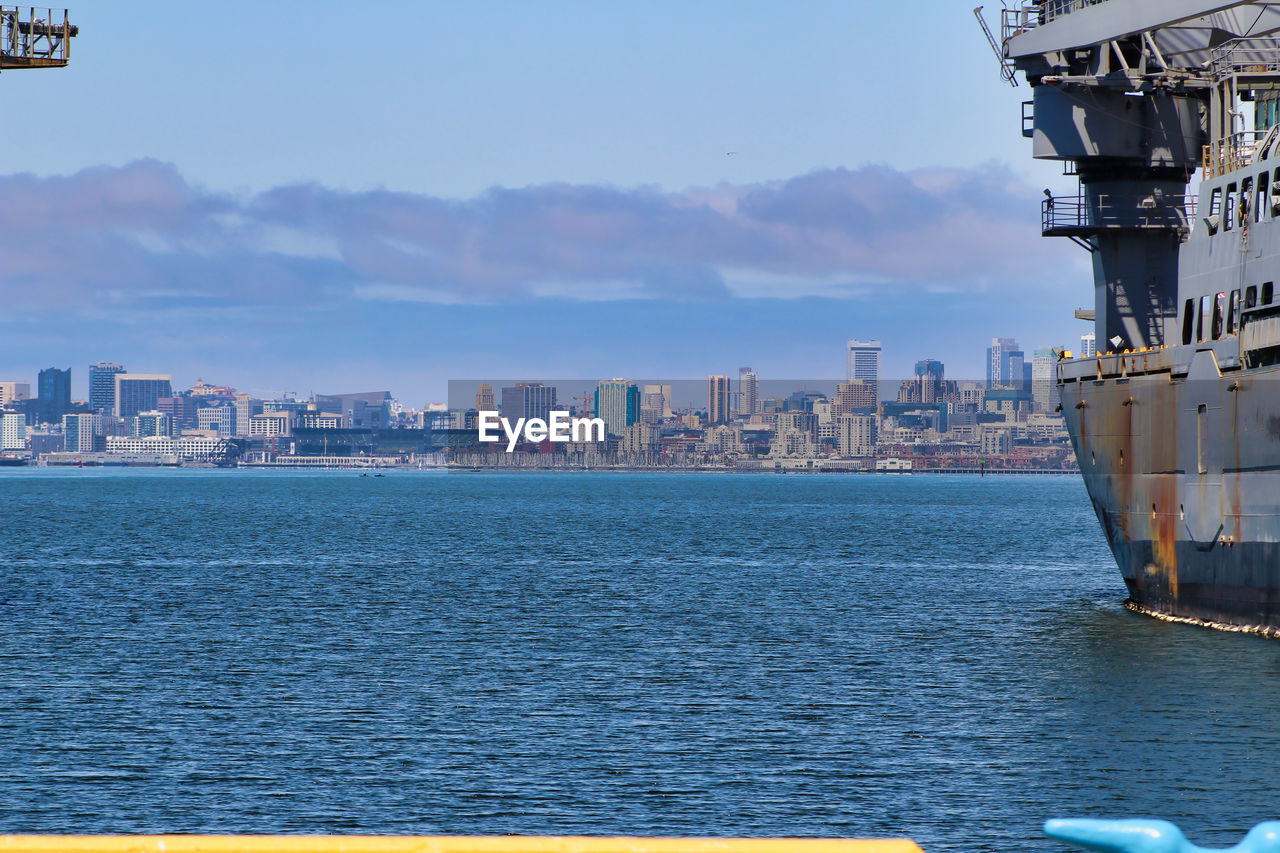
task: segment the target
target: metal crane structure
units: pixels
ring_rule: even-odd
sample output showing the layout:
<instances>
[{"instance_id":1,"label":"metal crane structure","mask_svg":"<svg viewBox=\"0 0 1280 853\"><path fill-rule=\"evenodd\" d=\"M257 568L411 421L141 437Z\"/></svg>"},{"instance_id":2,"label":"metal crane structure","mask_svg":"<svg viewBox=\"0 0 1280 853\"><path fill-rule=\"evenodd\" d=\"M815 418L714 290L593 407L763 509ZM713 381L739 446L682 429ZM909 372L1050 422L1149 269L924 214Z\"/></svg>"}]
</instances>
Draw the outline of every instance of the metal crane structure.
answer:
<instances>
[{"instance_id":1,"label":"metal crane structure","mask_svg":"<svg viewBox=\"0 0 1280 853\"><path fill-rule=\"evenodd\" d=\"M17 69L65 67L68 63L71 38L78 36L78 27L70 23L67 10L32 6L0 5L0 71Z\"/></svg>"}]
</instances>

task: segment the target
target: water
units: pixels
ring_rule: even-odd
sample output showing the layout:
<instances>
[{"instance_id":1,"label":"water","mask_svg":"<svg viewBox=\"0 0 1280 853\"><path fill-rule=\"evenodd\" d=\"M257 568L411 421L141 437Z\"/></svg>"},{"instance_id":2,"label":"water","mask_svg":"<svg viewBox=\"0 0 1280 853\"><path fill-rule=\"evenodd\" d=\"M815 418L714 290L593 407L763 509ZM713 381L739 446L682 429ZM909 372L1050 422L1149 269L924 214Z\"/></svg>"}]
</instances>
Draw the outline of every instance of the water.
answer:
<instances>
[{"instance_id":1,"label":"water","mask_svg":"<svg viewBox=\"0 0 1280 853\"><path fill-rule=\"evenodd\" d=\"M1039 835L1049 816L1157 816L1179 821L1200 844L1231 844L1254 822L1274 816L1280 714L1280 643L1162 622L1123 610L1124 589L1076 478L411 473L32 470L0 472L0 824L2 832L315 832L913 836L928 851L1061 849Z\"/></svg>"}]
</instances>

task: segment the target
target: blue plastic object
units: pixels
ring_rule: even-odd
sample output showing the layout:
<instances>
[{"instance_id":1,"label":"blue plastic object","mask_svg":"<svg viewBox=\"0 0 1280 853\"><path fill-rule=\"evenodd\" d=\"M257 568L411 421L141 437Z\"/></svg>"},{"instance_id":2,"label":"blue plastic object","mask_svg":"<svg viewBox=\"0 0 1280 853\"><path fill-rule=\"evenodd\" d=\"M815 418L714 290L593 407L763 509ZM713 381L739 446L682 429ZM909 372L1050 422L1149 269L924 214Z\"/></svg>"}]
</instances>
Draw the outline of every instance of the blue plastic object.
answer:
<instances>
[{"instance_id":1,"label":"blue plastic object","mask_svg":"<svg viewBox=\"0 0 1280 853\"><path fill-rule=\"evenodd\" d=\"M1212 853L1220 853L1225 850L1231 853L1280 853L1280 821L1263 822L1251 829L1240 843L1230 848L1204 848L1190 843L1177 826L1167 821L1142 819L1122 820L1078 819L1056 819L1045 822L1044 831L1051 837L1100 853Z\"/></svg>"}]
</instances>

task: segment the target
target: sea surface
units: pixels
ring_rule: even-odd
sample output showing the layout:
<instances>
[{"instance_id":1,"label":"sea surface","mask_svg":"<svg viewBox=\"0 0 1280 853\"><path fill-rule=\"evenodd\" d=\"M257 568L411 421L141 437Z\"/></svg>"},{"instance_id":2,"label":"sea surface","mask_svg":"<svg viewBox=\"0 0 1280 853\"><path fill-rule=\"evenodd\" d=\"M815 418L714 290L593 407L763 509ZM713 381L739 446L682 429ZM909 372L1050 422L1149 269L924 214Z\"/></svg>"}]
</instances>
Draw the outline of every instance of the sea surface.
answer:
<instances>
[{"instance_id":1,"label":"sea surface","mask_svg":"<svg viewBox=\"0 0 1280 853\"><path fill-rule=\"evenodd\" d=\"M349 472L7 469L0 473L0 832L462 833L814 836L913 836L927 851L1056 850L1038 828L1050 816L1152 816L1175 820L1200 844L1230 845L1253 823L1280 815L1280 641L1162 622L1123 610L1125 591L1076 477L391 472L380 478Z\"/></svg>"}]
</instances>

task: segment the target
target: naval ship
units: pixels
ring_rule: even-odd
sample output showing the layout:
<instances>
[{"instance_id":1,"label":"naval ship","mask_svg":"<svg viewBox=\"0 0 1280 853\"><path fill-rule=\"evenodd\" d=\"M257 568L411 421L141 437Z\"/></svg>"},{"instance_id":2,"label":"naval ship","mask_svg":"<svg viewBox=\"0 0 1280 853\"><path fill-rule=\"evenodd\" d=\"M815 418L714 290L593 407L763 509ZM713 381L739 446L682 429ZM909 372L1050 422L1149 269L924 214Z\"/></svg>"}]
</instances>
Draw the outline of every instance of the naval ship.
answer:
<instances>
[{"instance_id":1,"label":"naval ship","mask_svg":"<svg viewBox=\"0 0 1280 853\"><path fill-rule=\"evenodd\" d=\"M1035 158L1062 161L1064 173L1078 178L1079 194L1042 199L1042 233L1072 239L1092 256L1095 308L1075 312L1093 323L1099 353L1082 357L1057 349L1056 379L1061 405L1090 499L1129 592L1128 606L1157 616L1280 635L1280 291L1280 6L1280 2L1211 2L1207 0L1035 0L1002 10L999 39L987 30L1008 82L1030 84L1021 127Z\"/></svg>"}]
</instances>

